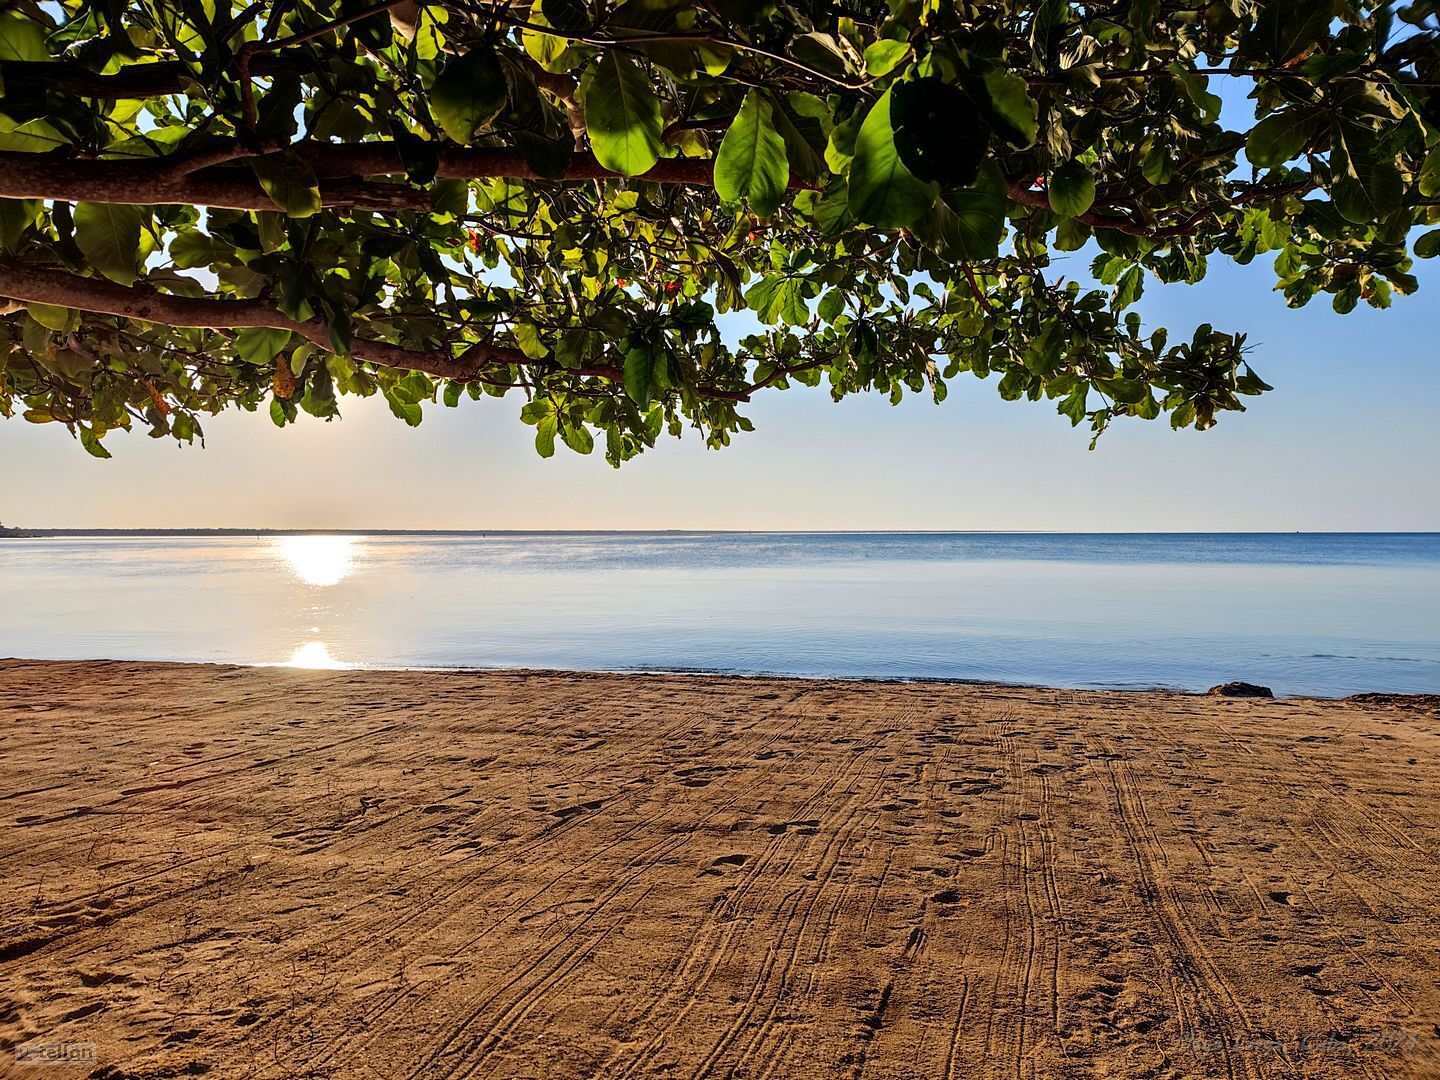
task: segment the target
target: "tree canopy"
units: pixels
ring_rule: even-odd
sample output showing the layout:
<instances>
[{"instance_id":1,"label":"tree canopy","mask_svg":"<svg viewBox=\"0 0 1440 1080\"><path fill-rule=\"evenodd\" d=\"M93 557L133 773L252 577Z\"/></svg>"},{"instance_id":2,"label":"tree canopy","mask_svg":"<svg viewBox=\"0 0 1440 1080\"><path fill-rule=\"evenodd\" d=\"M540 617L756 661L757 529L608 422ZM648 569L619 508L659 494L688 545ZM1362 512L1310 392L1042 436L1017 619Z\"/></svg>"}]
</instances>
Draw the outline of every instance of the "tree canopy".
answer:
<instances>
[{"instance_id":1,"label":"tree canopy","mask_svg":"<svg viewBox=\"0 0 1440 1080\"><path fill-rule=\"evenodd\" d=\"M750 427L743 408L756 393L797 385L940 398L962 373L993 379L1004 399L1052 399L1062 415L1099 433L1119 415L1203 428L1268 387L1249 367L1244 333L1205 326L1180 336L1143 325L1133 307L1148 282L1199 282L1212 258L1273 260L1276 285L1295 307L1324 292L1338 312L1415 290L1410 260L1440 251L1440 190L1440 42L1432 0L1398 4L1332 0L989 0L253 0L17 0L0 10L0 298L0 412L67 425L96 456L116 427L193 442L204 418L225 408L266 409L277 424L338 414L338 396L382 394L397 417L418 425L425 403L514 394L541 453L602 450L613 464L690 427L715 447ZM725 335L725 315L748 308L760 331ZM1221 117L1221 79L1247 115Z\"/></svg>"}]
</instances>

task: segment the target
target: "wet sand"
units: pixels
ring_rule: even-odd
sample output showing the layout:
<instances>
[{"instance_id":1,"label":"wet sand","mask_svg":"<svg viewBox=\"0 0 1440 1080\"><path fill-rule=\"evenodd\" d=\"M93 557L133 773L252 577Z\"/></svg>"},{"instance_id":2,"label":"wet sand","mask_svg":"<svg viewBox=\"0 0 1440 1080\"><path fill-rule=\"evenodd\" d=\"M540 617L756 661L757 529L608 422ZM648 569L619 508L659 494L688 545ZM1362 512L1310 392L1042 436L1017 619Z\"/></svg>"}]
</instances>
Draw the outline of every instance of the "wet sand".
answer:
<instances>
[{"instance_id":1,"label":"wet sand","mask_svg":"<svg viewBox=\"0 0 1440 1080\"><path fill-rule=\"evenodd\" d=\"M1440 1077L1440 699L1280 701L947 685L621 675L328 672L149 664L0 662L0 1075L127 1077L881 1077ZM44 1046L93 1047L94 1064L17 1064L14 1048Z\"/></svg>"}]
</instances>

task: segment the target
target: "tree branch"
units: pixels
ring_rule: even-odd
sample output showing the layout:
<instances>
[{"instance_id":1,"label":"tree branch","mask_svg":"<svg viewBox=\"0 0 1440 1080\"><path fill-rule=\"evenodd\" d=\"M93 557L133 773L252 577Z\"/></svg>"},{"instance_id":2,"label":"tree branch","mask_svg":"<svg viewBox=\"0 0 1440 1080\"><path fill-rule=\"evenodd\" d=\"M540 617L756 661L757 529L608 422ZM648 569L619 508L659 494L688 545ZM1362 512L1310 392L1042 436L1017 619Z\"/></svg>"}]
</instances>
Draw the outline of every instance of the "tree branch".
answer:
<instances>
[{"instance_id":1,"label":"tree branch","mask_svg":"<svg viewBox=\"0 0 1440 1080\"><path fill-rule=\"evenodd\" d=\"M191 92L196 84L180 61L165 61L128 65L111 74L99 74L70 61L29 61L5 60L4 77L7 88L18 96L20 91L61 91L81 97L112 100L127 99L145 99ZM289 72L300 73L310 68L294 58L262 53L251 60L251 76L267 77Z\"/></svg>"},{"instance_id":2,"label":"tree branch","mask_svg":"<svg viewBox=\"0 0 1440 1080\"><path fill-rule=\"evenodd\" d=\"M587 124L583 107L579 100L578 84L567 74L549 72L526 53L521 53L527 71L534 79L538 88L557 98L566 110L568 124L577 150L583 146L587 130Z\"/></svg>"},{"instance_id":3,"label":"tree branch","mask_svg":"<svg viewBox=\"0 0 1440 1080\"><path fill-rule=\"evenodd\" d=\"M256 211L277 209L247 168L175 169L176 162L170 157L141 160L78 160L37 153L0 151L0 198L24 198L143 205L192 205ZM406 210L429 211L433 208L432 194L416 187L360 179L368 177L405 174L405 166L397 147L389 142L341 144L299 143L292 149L310 163L319 177L323 205L390 212ZM591 154L576 154L559 182L539 175L518 151L508 148L469 148L443 144L438 149L437 177L453 179L503 178L568 183L624 178L651 183L713 187L713 159L663 158L648 173L629 178L603 168ZM790 188L803 189L814 185L792 174Z\"/></svg>"},{"instance_id":4,"label":"tree branch","mask_svg":"<svg viewBox=\"0 0 1440 1080\"><path fill-rule=\"evenodd\" d=\"M1313 176L1291 184L1255 186L1237 194L1226 204L1199 207L1178 223L1168 226L1150 227L1130 217L1105 214L1093 208L1074 219L1093 228L1108 228L1130 235L1152 239L1174 239L1193 234L1202 222L1216 214L1267 198L1274 199L1293 194L1302 194L1318 186ZM1024 205L1049 208L1048 195L1044 192L1031 189L1022 178L1010 181L1009 194L1010 200Z\"/></svg>"},{"instance_id":5,"label":"tree branch","mask_svg":"<svg viewBox=\"0 0 1440 1080\"><path fill-rule=\"evenodd\" d=\"M1179 224L1170 226L1151 227L1129 216L1106 214L1094 208L1076 216L1075 220L1094 228L1111 229L1128 235L1153 239L1173 239L1192 234L1198 224L1215 211L1212 207L1196 211ZM1011 201L1024 205L1049 209L1049 198L1046 192L1032 189L1021 179L1010 182L1009 195Z\"/></svg>"},{"instance_id":6,"label":"tree branch","mask_svg":"<svg viewBox=\"0 0 1440 1080\"><path fill-rule=\"evenodd\" d=\"M700 396L735 402L750 402L752 394L790 375L827 366L834 361L829 358L819 358L788 367L776 368L766 377L737 390L726 390L710 385L696 387Z\"/></svg>"},{"instance_id":7,"label":"tree branch","mask_svg":"<svg viewBox=\"0 0 1440 1080\"><path fill-rule=\"evenodd\" d=\"M101 278L84 277L55 269L0 262L0 315L18 312L25 303L39 303L169 326L225 330L259 326L287 330L330 352L333 348L328 321L318 317L302 322L282 313L270 300L199 298L163 293L146 286L126 286ZM533 360L517 349L486 342L474 343L457 357L449 349L415 350L385 342L355 338L349 354L356 359L395 369L417 371L439 378L463 381L479 379L487 368L501 366L533 368L550 362ZM764 378L734 391L707 384L695 387L700 396L735 402L748 402L752 394L785 377L829 364L830 360L820 359L775 370ZM625 378L620 368L603 364L571 369L560 368L555 374L609 380L620 388Z\"/></svg>"},{"instance_id":8,"label":"tree branch","mask_svg":"<svg viewBox=\"0 0 1440 1080\"><path fill-rule=\"evenodd\" d=\"M70 160L46 154L0 151L0 198L38 198L60 201L144 205L190 205L254 211L277 210L249 168L207 168L192 172L177 168L172 156L142 160ZM430 192L394 183L377 183L335 178L320 185L323 205L390 212L409 210L428 212L434 208Z\"/></svg>"},{"instance_id":9,"label":"tree branch","mask_svg":"<svg viewBox=\"0 0 1440 1080\"><path fill-rule=\"evenodd\" d=\"M0 263L0 296L26 302L46 304L177 327L220 329L267 327L292 331L327 351L332 349L329 324L319 317L302 322L289 317L268 300L196 298L166 294L143 286L125 286L101 278L88 278L52 269ZM521 351L484 342L473 344L458 358L449 349L413 350L385 342L357 339L352 342L351 355L357 359L397 369L417 371L440 378L468 381L484 368L497 365L523 365L532 363Z\"/></svg>"},{"instance_id":10,"label":"tree branch","mask_svg":"<svg viewBox=\"0 0 1440 1080\"><path fill-rule=\"evenodd\" d=\"M1076 216L1075 220L1095 228L1105 228L1136 236L1154 236L1154 232L1132 218L1103 214L1093 209ZM1035 190L1022 180L1015 180L1010 182L1008 194L1011 201L1024 205L1049 209L1049 196L1045 191Z\"/></svg>"}]
</instances>

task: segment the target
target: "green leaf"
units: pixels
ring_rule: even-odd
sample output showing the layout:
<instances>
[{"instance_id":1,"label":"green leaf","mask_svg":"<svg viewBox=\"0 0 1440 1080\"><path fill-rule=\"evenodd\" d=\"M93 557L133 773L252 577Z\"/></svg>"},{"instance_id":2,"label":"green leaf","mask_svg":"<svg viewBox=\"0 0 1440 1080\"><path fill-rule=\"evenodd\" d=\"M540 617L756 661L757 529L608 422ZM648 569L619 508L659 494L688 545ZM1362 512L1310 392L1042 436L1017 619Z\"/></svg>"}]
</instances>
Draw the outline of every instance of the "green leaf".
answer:
<instances>
[{"instance_id":1,"label":"green leaf","mask_svg":"<svg viewBox=\"0 0 1440 1080\"><path fill-rule=\"evenodd\" d=\"M831 289L821 299L817 307L817 313L822 320L827 323L833 323L844 312L846 299L844 294L838 289Z\"/></svg>"},{"instance_id":2,"label":"green leaf","mask_svg":"<svg viewBox=\"0 0 1440 1080\"><path fill-rule=\"evenodd\" d=\"M281 250L287 242L286 219L284 215L275 212L261 211L255 214L257 228L261 241L262 249L266 254Z\"/></svg>"},{"instance_id":3,"label":"green leaf","mask_svg":"<svg viewBox=\"0 0 1440 1080\"><path fill-rule=\"evenodd\" d=\"M1252 164L1259 168L1276 168L1299 156L1314 133L1314 117L1290 109L1272 114L1259 122L1249 133L1246 140L1246 156Z\"/></svg>"},{"instance_id":4,"label":"green leaf","mask_svg":"<svg viewBox=\"0 0 1440 1080\"><path fill-rule=\"evenodd\" d=\"M714 173L715 190L723 202L734 202L745 199L757 215L769 216L778 209L789 179L789 167L785 142L774 126L771 105L753 88L747 93L741 108L724 137L715 160Z\"/></svg>"},{"instance_id":5,"label":"green leaf","mask_svg":"<svg viewBox=\"0 0 1440 1080\"><path fill-rule=\"evenodd\" d=\"M1281 65L1300 55L1327 35L1335 7L1333 0L1284 0L1263 4L1254 26L1241 37L1241 47L1246 51L1259 53L1274 64Z\"/></svg>"},{"instance_id":6,"label":"green leaf","mask_svg":"<svg viewBox=\"0 0 1440 1080\"><path fill-rule=\"evenodd\" d=\"M319 418L327 419L337 416L339 411L335 395L334 385L328 370L324 365L318 365L311 373L306 382L305 391L300 400L300 406L306 413Z\"/></svg>"},{"instance_id":7,"label":"green leaf","mask_svg":"<svg viewBox=\"0 0 1440 1080\"><path fill-rule=\"evenodd\" d=\"M1089 384L1081 380L1062 401L1058 407L1059 412L1069 418L1074 426L1082 422L1086 418Z\"/></svg>"},{"instance_id":8,"label":"green leaf","mask_svg":"<svg viewBox=\"0 0 1440 1080\"><path fill-rule=\"evenodd\" d=\"M866 74L872 78L882 77L894 70L910 51L910 44L906 41L883 39L872 44L865 49L864 56Z\"/></svg>"},{"instance_id":9,"label":"green leaf","mask_svg":"<svg viewBox=\"0 0 1440 1080\"><path fill-rule=\"evenodd\" d=\"M1133 265L1123 273L1117 283L1111 306L1112 310L1119 311L1131 306L1139 299L1143 292L1144 277L1142 268L1138 265Z\"/></svg>"},{"instance_id":10,"label":"green leaf","mask_svg":"<svg viewBox=\"0 0 1440 1080\"><path fill-rule=\"evenodd\" d=\"M1223 103L1220 97L1208 90L1209 76L1195 74L1179 62L1170 64L1168 68L1175 76L1186 95L1200 112L1203 122L1207 124L1217 121L1222 110Z\"/></svg>"},{"instance_id":11,"label":"green leaf","mask_svg":"<svg viewBox=\"0 0 1440 1080\"><path fill-rule=\"evenodd\" d=\"M850 166L849 185L849 208L855 219L883 227L901 227L911 224L933 205L939 191L939 185L920 180L901 161L891 121L892 91L887 91L870 110L861 126L855 141L855 154Z\"/></svg>"},{"instance_id":12,"label":"green leaf","mask_svg":"<svg viewBox=\"0 0 1440 1080\"><path fill-rule=\"evenodd\" d=\"M1096 379L1096 385L1118 402L1122 404L1138 404L1148 393L1148 389L1144 384L1136 380L1122 377L1116 377L1107 379Z\"/></svg>"},{"instance_id":13,"label":"green leaf","mask_svg":"<svg viewBox=\"0 0 1440 1080\"><path fill-rule=\"evenodd\" d=\"M546 358L549 354L549 350L541 341L538 329L533 323L526 321L519 321L514 328L514 334L517 345L528 358L537 360Z\"/></svg>"},{"instance_id":14,"label":"green leaf","mask_svg":"<svg viewBox=\"0 0 1440 1080\"><path fill-rule=\"evenodd\" d=\"M824 156L828 146L829 134L833 126L828 106L824 100L807 93L797 91L789 94L771 109L771 118L776 129L784 141L789 173L816 182L829 171Z\"/></svg>"},{"instance_id":15,"label":"green leaf","mask_svg":"<svg viewBox=\"0 0 1440 1080\"><path fill-rule=\"evenodd\" d=\"M422 408L418 402L408 399L407 395L392 388L384 393L393 415L402 420L410 427L418 427L424 418Z\"/></svg>"},{"instance_id":16,"label":"green leaf","mask_svg":"<svg viewBox=\"0 0 1440 1080\"><path fill-rule=\"evenodd\" d=\"M11 9L0 13L0 61L44 61L52 59L47 47L45 33L40 23L24 15L20 11Z\"/></svg>"},{"instance_id":17,"label":"green leaf","mask_svg":"<svg viewBox=\"0 0 1440 1080\"><path fill-rule=\"evenodd\" d=\"M983 81L993 115L992 120L996 133L1017 148L1026 148L1034 143L1037 133L1037 104L1029 93L1028 84L1024 78L1002 69L995 69L985 75Z\"/></svg>"},{"instance_id":18,"label":"green leaf","mask_svg":"<svg viewBox=\"0 0 1440 1080\"><path fill-rule=\"evenodd\" d=\"M547 20L546 24L562 31L574 32L589 28L593 19L586 0L544 0L543 4L543 12ZM536 7L542 7L537 1Z\"/></svg>"},{"instance_id":19,"label":"green leaf","mask_svg":"<svg viewBox=\"0 0 1440 1080\"><path fill-rule=\"evenodd\" d=\"M902 82L891 88L890 114L894 143L904 166L920 180L936 182L946 187L968 185L975 179L980 163L984 160L990 133L974 102L963 90L934 77Z\"/></svg>"},{"instance_id":20,"label":"green leaf","mask_svg":"<svg viewBox=\"0 0 1440 1080\"><path fill-rule=\"evenodd\" d=\"M1095 181L1087 168L1077 160L1071 160L1053 170L1049 179L1047 191L1050 208L1055 213L1065 217L1078 217L1090 209L1094 202L1096 191Z\"/></svg>"},{"instance_id":21,"label":"green leaf","mask_svg":"<svg viewBox=\"0 0 1440 1080\"><path fill-rule=\"evenodd\" d=\"M592 435L588 428L582 424L567 424L560 429L560 434L567 446L578 454L587 455L592 452L594 444Z\"/></svg>"},{"instance_id":22,"label":"green leaf","mask_svg":"<svg viewBox=\"0 0 1440 1080\"><path fill-rule=\"evenodd\" d=\"M546 70L558 73L566 70L575 62L575 53L566 38L546 33L536 29L527 28L522 31L521 40L526 53ZM548 3L535 0L530 9L528 20L530 27L551 27L562 30L578 30L590 22L582 4L572 4L571 0L552 0ZM567 26L575 7L580 7L581 13L574 26ZM551 7L556 9L554 17L549 16Z\"/></svg>"},{"instance_id":23,"label":"green leaf","mask_svg":"<svg viewBox=\"0 0 1440 1080\"><path fill-rule=\"evenodd\" d=\"M266 327L248 327L238 331L234 340L234 348L237 355L243 360L251 364L268 367L291 339L291 331Z\"/></svg>"},{"instance_id":24,"label":"green leaf","mask_svg":"<svg viewBox=\"0 0 1440 1080\"><path fill-rule=\"evenodd\" d=\"M792 39L789 47L796 59L813 68L832 76L844 76L850 71L850 62L833 35L819 32L807 32L799 35Z\"/></svg>"},{"instance_id":25,"label":"green leaf","mask_svg":"<svg viewBox=\"0 0 1440 1080\"><path fill-rule=\"evenodd\" d=\"M1389 215L1400 208L1404 200L1404 184L1392 155L1378 146L1368 132L1353 130L1345 132L1344 138L1349 166L1330 190L1335 207L1346 220L1358 224L1365 224Z\"/></svg>"},{"instance_id":26,"label":"green leaf","mask_svg":"<svg viewBox=\"0 0 1440 1080\"><path fill-rule=\"evenodd\" d=\"M87 452L96 458L107 459L112 457L111 453L104 447L99 436L89 426L80 426L79 431L79 438L82 445Z\"/></svg>"},{"instance_id":27,"label":"green leaf","mask_svg":"<svg viewBox=\"0 0 1440 1080\"><path fill-rule=\"evenodd\" d=\"M232 246L198 230L179 232L169 243L168 252L175 269L185 269L199 267L211 267L218 263L231 263L237 260L237 252Z\"/></svg>"},{"instance_id":28,"label":"green leaf","mask_svg":"<svg viewBox=\"0 0 1440 1080\"><path fill-rule=\"evenodd\" d=\"M809 321L809 310L806 305L805 282L800 279L779 275L772 275L761 278L745 292L745 300L748 307L755 312L760 321L768 325L783 323L791 325L800 325Z\"/></svg>"},{"instance_id":29,"label":"green leaf","mask_svg":"<svg viewBox=\"0 0 1440 1080\"><path fill-rule=\"evenodd\" d=\"M613 49L607 51L587 78L584 93L584 106L588 132L596 158L607 169L625 176L641 175L652 168L658 159L661 145L662 116L660 103L644 71L621 51Z\"/></svg>"},{"instance_id":30,"label":"green leaf","mask_svg":"<svg viewBox=\"0 0 1440 1080\"><path fill-rule=\"evenodd\" d=\"M1413 248L1416 258L1429 259L1440 253L1440 229L1431 229L1416 239Z\"/></svg>"},{"instance_id":31,"label":"green leaf","mask_svg":"<svg viewBox=\"0 0 1440 1080\"><path fill-rule=\"evenodd\" d=\"M537 421L535 442L538 454L543 458L553 457L555 450L555 440L558 430L558 416L551 410Z\"/></svg>"},{"instance_id":32,"label":"green leaf","mask_svg":"<svg viewBox=\"0 0 1440 1080\"><path fill-rule=\"evenodd\" d=\"M325 303L324 308L327 324L327 329L331 350L338 356L346 357L350 356L353 333L353 323L349 311L343 308L337 308Z\"/></svg>"},{"instance_id":33,"label":"green leaf","mask_svg":"<svg viewBox=\"0 0 1440 1080\"><path fill-rule=\"evenodd\" d=\"M317 176L310 165L291 150L250 159L250 165L265 192L281 211L294 218L310 217L319 212L322 204Z\"/></svg>"},{"instance_id":34,"label":"green leaf","mask_svg":"<svg viewBox=\"0 0 1440 1080\"><path fill-rule=\"evenodd\" d=\"M658 368L663 359L652 346L646 344L631 347L625 354L623 369L624 388L628 397L642 408L648 408L659 387Z\"/></svg>"},{"instance_id":35,"label":"green leaf","mask_svg":"<svg viewBox=\"0 0 1440 1080\"><path fill-rule=\"evenodd\" d=\"M21 237L38 219L43 209L43 201L36 199L0 199L0 249L13 250L17 245Z\"/></svg>"},{"instance_id":36,"label":"green leaf","mask_svg":"<svg viewBox=\"0 0 1440 1080\"><path fill-rule=\"evenodd\" d=\"M508 90L504 69L495 50L488 46L479 46L447 62L432 86L429 97L431 112L449 138L461 144L469 144L479 130L490 124L506 105Z\"/></svg>"},{"instance_id":37,"label":"green leaf","mask_svg":"<svg viewBox=\"0 0 1440 1080\"><path fill-rule=\"evenodd\" d=\"M828 138L824 156L830 171L837 174L843 173L854 157L856 140L865 115L858 111L833 127Z\"/></svg>"},{"instance_id":38,"label":"green leaf","mask_svg":"<svg viewBox=\"0 0 1440 1080\"><path fill-rule=\"evenodd\" d=\"M29 152L42 152L54 150L66 145L69 141L55 126L41 117L20 123L10 120L4 113L0 113L0 150L11 150Z\"/></svg>"},{"instance_id":39,"label":"green leaf","mask_svg":"<svg viewBox=\"0 0 1440 1080\"><path fill-rule=\"evenodd\" d=\"M138 270L141 229L144 215L140 207L120 204L79 202L74 209L75 240L89 263L107 277L121 284L129 285L135 280Z\"/></svg>"},{"instance_id":40,"label":"green leaf","mask_svg":"<svg viewBox=\"0 0 1440 1080\"><path fill-rule=\"evenodd\" d=\"M1422 165L1417 178L1420 193L1427 198L1433 197L1440 192L1440 148L1435 148L1428 153Z\"/></svg>"},{"instance_id":41,"label":"green leaf","mask_svg":"<svg viewBox=\"0 0 1440 1080\"><path fill-rule=\"evenodd\" d=\"M60 306L30 302L26 306L31 319L39 325L56 332L66 332L74 329L78 323L78 314L75 310Z\"/></svg>"},{"instance_id":42,"label":"green leaf","mask_svg":"<svg viewBox=\"0 0 1440 1080\"><path fill-rule=\"evenodd\" d=\"M1003 237L1008 210L1008 190L1003 175L993 162L987 162L974 184L966 188L946 193L933 209L935 227L939 230L939 249L949 260L982 261L996 257Z\"/></svg>"},{"instance_id":43,"label":"green leaf","mask_svg":"<svg viewBox=\"0 0 1440 1080\"><path fill-rule=\"evenodd\" d=\"M1168 150L1161 142L1154 142L1146 153L1142 161L1141 169L1146 181L1155 186L1162 186L1170 182L1174 174L1174 163Z\"/></svg>"},{"instance_id":44,"label":"green leaf","mask_svg":"<svg viewBox=\"0 0 1440 1080\"><path fill-rule=\"evenodd\" d=\"M1080 250L1090 240L1092 233L1090 227L1073 219L1066 218L1060 221L1056 228L1054 246L1056 250L1069 252Z\"/></svg>"}]
</instances>

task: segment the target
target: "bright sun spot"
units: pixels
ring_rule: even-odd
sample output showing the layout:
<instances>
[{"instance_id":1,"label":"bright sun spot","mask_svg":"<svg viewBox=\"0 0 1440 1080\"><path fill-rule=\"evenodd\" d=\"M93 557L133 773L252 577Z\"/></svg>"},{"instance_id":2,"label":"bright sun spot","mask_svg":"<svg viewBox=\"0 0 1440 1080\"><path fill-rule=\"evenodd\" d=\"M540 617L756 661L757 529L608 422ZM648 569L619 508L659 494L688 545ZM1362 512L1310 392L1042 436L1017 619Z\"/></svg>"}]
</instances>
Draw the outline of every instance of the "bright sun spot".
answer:
<instances>
[{"instance_id":1,"label":"bright sun spot","mask_svg":"<svg viewBox=\"0 0 1440 1080\"><path fill-rule=\"evenodd\" d=\"M336 585L352 572L356 538L351 536L313 535L298 535L279 538L279 554L286 560L297 577L307 584L322 587Z\"/></svg>"},{"instance_id":2,"label":"bright sun spot","mask_svg":"<svg viewBox=\"0 0 1440 1080\"><path fill-rule=\"evenodd\" d=\"M286 666L313 669L345 669L352 666L331 656L326 645L322 642L309 642L294 650Z\"/></svg>"}]
</instances>

